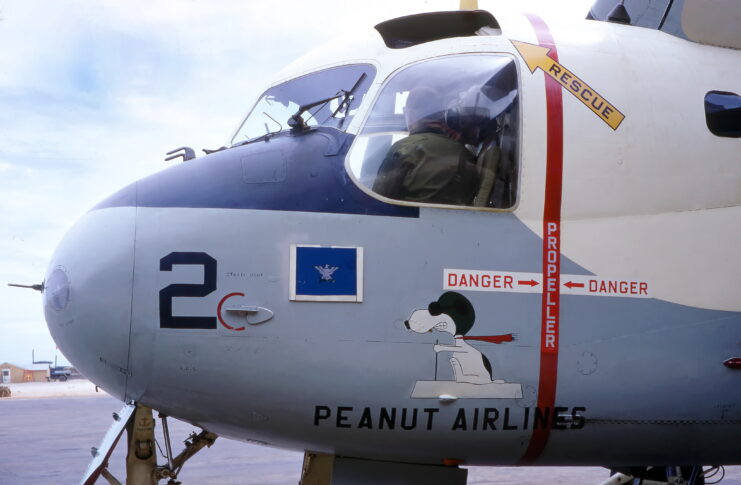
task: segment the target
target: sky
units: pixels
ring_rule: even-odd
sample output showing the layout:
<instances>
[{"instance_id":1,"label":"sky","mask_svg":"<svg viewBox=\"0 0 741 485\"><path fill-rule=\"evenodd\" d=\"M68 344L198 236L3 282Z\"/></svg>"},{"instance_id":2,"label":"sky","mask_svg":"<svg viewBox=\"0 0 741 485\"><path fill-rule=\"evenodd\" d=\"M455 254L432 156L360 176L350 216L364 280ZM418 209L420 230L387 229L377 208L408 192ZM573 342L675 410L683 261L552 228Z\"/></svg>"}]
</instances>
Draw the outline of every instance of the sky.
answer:
<instances>
[{"instance_id":1,"label":"sky","mask_svg":"<svg viewBox=\"0 0 741 485\"><path fill-rule=\"evenodd\" d=\"M193 1L130 0L123 2L96 0L0 0L0 133L0 362L29 365L33 348L37 359L67 361L56 349L44 320L40 292L9 287L5 283L40 284L54 249L70 226L96 203L123 186L178 162L163 162L166 152L187 144L201 154L201 148L217 148L225 144L271 76L293 60L348 31L402 15L458 8L458 0L376 0L369 2L334 0L288 0L277 2L235 0ZM505 8L578 18L585 17L592 0L491 0Z\"/></svg>"}]
</instances>

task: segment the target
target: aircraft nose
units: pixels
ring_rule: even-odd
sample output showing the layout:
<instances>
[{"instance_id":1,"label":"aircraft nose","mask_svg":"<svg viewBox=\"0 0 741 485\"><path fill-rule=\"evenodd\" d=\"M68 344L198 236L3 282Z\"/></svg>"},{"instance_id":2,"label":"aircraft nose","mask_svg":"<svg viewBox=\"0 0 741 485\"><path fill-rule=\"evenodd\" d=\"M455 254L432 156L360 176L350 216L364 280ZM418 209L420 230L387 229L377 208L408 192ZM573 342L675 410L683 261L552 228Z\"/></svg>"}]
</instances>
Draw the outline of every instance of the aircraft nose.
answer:
<instances>
[{"instance_id":1,"label":"aircraft nose","mask_svg":"<svg viewBox=\"0 0 741 485\"><path fill-rule=\"evenodd\" d=\"M131 312L134 248L135 208L110 208L88 212L69 230L55 252L46 274L43 296L44 312L49 330L59 348L67 358L83 375L115 397L124 400L128 369L128 354Z\"/></svg>"}]
</instances>

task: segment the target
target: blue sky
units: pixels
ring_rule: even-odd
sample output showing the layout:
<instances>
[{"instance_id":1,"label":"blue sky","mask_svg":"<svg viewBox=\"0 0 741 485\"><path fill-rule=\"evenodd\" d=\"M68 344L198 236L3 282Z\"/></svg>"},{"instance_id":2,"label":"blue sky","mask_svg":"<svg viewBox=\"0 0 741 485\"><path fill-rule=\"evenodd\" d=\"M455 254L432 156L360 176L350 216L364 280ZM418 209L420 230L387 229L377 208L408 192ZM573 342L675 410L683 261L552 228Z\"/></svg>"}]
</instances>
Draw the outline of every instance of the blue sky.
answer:
<instances>
[{"instance_id":1,"label":"blue sky","mask_svg":"<svg viewBox=\"0 0 741 485\"><path fill-rule=\"evenodd\" d=\"M457 0L423 0L356 2L333 0L266 2L222 1L140 1L117 2L65 0L0 0L0 89L0 284L0 360L25 365L31 361L31 349L35 347L37 358L52 359L56 350L44 321L39 292L6 287L5 283L40 283L55 247L71 224L97 202L124 185L168 166L163 160L166 151L185 145L195 148L217 148L226 142L256 96L262 91L269 76L299 56L342 33L394 17L427 10L457 9ZM561 14L584 18L591 0L497 2L533 11L570 9Z\"/></svg>"}]
</instances>

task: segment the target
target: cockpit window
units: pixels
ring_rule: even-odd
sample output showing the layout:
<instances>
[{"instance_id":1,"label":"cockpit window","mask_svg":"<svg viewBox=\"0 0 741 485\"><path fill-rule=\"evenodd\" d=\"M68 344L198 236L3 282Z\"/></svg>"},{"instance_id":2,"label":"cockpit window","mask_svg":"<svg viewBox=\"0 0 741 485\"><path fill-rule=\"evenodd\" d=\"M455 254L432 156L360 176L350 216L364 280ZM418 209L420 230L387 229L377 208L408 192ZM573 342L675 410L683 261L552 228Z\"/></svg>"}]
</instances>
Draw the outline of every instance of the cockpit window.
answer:
<instances>
[{"instance_id":1,"label":"cockpit window","mask_svg":"<svg viewBox=\"0 0 741 485\"><path fill-rule=\"evenodd\" d=\"M382 90L368 118L349 155L349 169L357 180L367 188L386 198L414 203L497 208L510 208L515 204L517 192L518 126L517 74L514 61L510 57L494 55L467 55L434 59L416 64L396 74Z\"/></svg>"},{"instance_id":2,"label":"cockpit window","mask_svg":"<svg viewBox=\"0 0 741 485\"><path fill-rule=\"evenodd\" d=\"M741 138L741 96L734 93L718 91L711 91L706 94L705 99L705 104L706 122L710 131L717 136L724 137Z\"/></svg>"},{"instance_id":3,"label":"cockpit window","mask_svg":"<svg viewBox=\"0 0 741 485\"><path fill-rule=\"evenodd\" d=\"M297 114L307 127L325 126L344 131L350 123L375 75L375 69L372 65L360 64L328 69L303 76L275 86L266 91L246 118L230 142L235 145L289 129L289 122Z\"/></svg>"}]
</instances>

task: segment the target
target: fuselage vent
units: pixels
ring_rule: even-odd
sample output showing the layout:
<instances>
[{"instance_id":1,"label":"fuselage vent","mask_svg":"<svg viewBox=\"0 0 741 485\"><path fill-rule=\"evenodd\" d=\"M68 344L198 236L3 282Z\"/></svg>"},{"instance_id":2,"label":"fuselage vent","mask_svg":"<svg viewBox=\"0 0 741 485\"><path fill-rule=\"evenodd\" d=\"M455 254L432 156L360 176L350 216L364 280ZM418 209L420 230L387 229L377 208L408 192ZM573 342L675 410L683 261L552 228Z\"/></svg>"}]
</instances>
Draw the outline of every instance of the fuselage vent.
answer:
<instances>
[{"instance_id":1,"label":"fuselage vent","mask_svg":"<svg viewBox=\"0 0 741 485\"><path fill-rule=\"evenodd\" d=\"M401 17L383 22L375 26L376 30L381 34L386 45L390 48L398 49L447 38L476 36L483 33L486 35L499 34L499 24L491 13L481 10L472 11L456 11L434 12Z\"/></svg>"}]
</instances>

